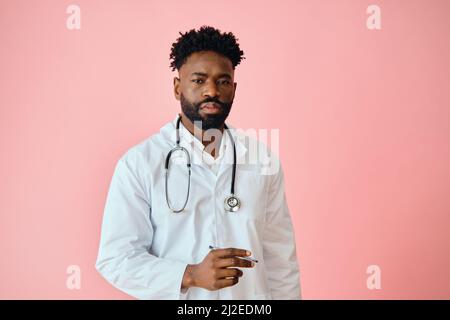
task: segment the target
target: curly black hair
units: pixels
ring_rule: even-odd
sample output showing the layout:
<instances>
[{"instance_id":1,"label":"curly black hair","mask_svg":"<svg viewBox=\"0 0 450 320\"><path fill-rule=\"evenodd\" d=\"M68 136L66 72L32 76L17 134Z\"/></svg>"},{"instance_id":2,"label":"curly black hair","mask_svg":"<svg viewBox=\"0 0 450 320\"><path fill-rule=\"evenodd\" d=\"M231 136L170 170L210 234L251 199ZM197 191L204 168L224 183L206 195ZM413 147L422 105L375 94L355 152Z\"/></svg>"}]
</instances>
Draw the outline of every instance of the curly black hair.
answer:
<instances>
[{"instance_id":1,"label":"curly black hair","mask_svg":"<svg viewBox=\"0 0 450 320\"><path fill-rule=\"evenodd\" d=\"M223 33L219 30L209 26L201 26L199 30L192 29L188 32L184 33L179 32L180 36L172 46L170 56L172 71L179 70L186 60L192 53L200 51L214 51L230 59L232 63L233 69L246 57L243 56L244 52L239 48L238 39L231 32L227 33Z\"/></svg>"}]
</instances>

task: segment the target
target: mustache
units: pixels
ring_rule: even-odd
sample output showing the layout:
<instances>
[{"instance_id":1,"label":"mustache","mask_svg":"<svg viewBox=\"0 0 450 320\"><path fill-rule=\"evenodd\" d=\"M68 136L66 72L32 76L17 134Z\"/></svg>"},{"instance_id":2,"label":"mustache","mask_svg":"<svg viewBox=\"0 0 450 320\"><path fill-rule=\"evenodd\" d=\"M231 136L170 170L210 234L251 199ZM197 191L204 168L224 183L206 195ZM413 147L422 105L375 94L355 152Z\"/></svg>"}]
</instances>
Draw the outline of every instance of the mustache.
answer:
<instances>
[{"instance_id":1,"label":"mustache","mask_svg":"<svg viewBox=\"0 0 450 320\"><path fill-rule=\"evenodd\" d=\"M223 109L226 105L226 104L220 101L216 98L208 98L201 102L200 102L195 105L197 110L199 109L202 104L207 103L217 103Z\"/></svg>"}]
</instances>

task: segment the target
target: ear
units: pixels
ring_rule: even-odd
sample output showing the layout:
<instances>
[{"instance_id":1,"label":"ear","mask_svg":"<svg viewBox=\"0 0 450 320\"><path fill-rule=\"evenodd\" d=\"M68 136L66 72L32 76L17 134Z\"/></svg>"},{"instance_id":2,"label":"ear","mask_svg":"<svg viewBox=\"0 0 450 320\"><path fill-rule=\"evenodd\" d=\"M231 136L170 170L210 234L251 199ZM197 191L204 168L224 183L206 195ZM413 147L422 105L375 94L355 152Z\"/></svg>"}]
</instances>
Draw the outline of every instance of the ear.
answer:
<instances>
[{"instance_id":1,"label":"ear","mask_svg":"<svg viewBox=\"0 0 450 320\"><path fill-rule=\"evenodd\" d=\"M174 95L177 100L180 100L181 95L180 86L180 79L178 77L174 77L173 81L174 89Z\"/></svg>"},{"instance_id":2,"label":"ear","mask_svg":"<svg viewBox=\"0 0 450 320\"><path fill-rule=\"evenodd\" d=\"M233 99L234 99L236 91L237 86L237 82L234 82L234 86Z\"/></svg>"}]
</instances>

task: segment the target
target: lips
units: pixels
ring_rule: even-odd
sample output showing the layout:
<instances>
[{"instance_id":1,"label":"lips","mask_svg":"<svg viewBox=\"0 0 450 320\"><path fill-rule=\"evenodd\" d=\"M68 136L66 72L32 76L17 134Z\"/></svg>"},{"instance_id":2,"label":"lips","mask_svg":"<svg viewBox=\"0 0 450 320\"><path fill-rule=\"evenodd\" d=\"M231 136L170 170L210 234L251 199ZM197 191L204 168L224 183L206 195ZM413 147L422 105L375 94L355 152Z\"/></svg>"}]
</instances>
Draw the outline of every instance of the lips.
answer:
<instances>
[{"instance_id":1,"label":"lips","mask_svg":"<svg viewBox=\"0 0 450 320\"><path fill-rule=\"evenodd\" d=\"M204 103L201 105L201 109L214 110L219 109L222 107L218 104L213 102L206 102L208 103Z\"/></svg>"}]
</instances>

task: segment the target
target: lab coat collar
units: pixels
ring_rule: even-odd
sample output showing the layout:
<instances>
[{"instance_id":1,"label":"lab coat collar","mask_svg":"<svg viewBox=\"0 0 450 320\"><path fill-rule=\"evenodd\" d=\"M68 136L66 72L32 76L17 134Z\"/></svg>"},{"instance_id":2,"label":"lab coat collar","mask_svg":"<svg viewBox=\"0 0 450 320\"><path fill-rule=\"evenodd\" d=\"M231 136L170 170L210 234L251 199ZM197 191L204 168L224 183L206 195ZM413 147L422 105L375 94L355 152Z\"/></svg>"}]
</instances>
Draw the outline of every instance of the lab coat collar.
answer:
<instances>
[{"instance_id":1,"label":"lab coat collar","mask_svg":"<svg viewBox=\"0 0 450 320\"><path fill-rule=\"evenodd\" d=\"M234 139L236 147L236 156L238 164L244 163L246 157L247 149L245 145L245 136L234 128L234 126L232 126L227 123L227 125ZM165 125L161 128L160 133L168 145L173 148L176 144L176 124L178 117L178 113L173 120ZM193 143L201 144L201 142L196 138L185 128L180 123L180 145L188 149L188 151L192 154ZM228 147L230 148L225 148L226 151L223 165L224 164L231 166L233 163L233 147ZM229 141L229 139L225 139L224 141ZM221 167L224 169L224 166Z\"/></svg>"}]
</instances>

